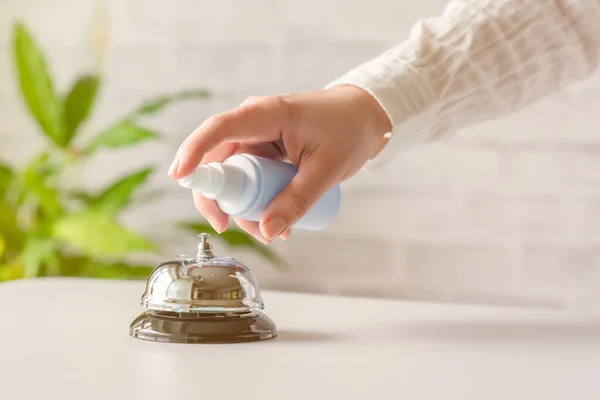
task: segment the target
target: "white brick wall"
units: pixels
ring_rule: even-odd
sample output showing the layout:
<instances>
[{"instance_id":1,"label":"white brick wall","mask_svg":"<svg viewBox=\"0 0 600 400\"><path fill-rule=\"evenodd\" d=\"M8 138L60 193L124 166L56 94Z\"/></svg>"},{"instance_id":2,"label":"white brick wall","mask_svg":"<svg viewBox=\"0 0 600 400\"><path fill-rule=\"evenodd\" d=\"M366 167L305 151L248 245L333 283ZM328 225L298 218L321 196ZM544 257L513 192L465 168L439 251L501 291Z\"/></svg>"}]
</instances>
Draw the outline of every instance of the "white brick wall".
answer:
<instances>
[{"instance_id":1,"label":"white brick wall","mask_svg":"<svg viewBox=\"0 0 600 400\"><path fill-rule=\"evenodd\" d=\"M600 79L596 77L586 84L571 89L506 119L470 127L446 142L413 150L399 157L391 167L371 176L363 173L344 185L343 211L330 229L320 233L295 232L290 241L273 244L295 266L290 271L278 273L253 254L236 254L254 269L263 287L331 293L433 300L559 307L600 307L600 142L598 108L600 101ZM145 97L166 91L192 87L207 87L222 92L220 98L204 104L190 103L171 110L151 122L165 133L165 142L141 146L135 150L100 155L86 170L98 185L143 163L157 164L165 172L180 141L206 117L235 106L248 96L319 88L362 61L374 56L404 38L416 18L437 13L446 1L346 0L170 0L110 0L109 4L111 40L105 87L88 133L124 112ZM9 53L9 22L17 16L24 17L48 53L60 87L91 63L85 35L94 0L4 0L0 6L0 155L17 162L40 144L17 96ZM197 218L188 194L161 174L153 177L152 185L170 189L171 195L157 204L142 205L127 215L128 222L162 240L171 255L194 247L195 239L173 235L161 225L168 221Z\"/></svg>"}]
</instances>

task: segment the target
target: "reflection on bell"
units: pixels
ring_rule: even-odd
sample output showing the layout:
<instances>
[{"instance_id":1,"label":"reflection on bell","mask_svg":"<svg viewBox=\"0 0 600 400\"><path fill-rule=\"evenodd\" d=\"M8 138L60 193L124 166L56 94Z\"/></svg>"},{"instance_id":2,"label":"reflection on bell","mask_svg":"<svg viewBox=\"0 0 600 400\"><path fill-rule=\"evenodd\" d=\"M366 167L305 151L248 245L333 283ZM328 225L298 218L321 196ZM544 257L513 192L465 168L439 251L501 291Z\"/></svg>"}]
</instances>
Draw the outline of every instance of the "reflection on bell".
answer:
<instances>
[{"instance_id":1,"label":"reflection on bell","mask_svg":"<svg viewBox=\"0 0 600 400\"><path fill-rule=\"evenodd\" d=\"M250 270L233 258L220 258L215 255L208 239L209 235L202 233L196 258L181 256L157 266L148 280L145 293L142 297L142 305L148 310L141 314L131 323L130 335L139 339L151 341L179 343L227 343L256 341L274 338L277 334L275 324L261 311L264 307L257 282Z\"/></svg>"}]
</instances>

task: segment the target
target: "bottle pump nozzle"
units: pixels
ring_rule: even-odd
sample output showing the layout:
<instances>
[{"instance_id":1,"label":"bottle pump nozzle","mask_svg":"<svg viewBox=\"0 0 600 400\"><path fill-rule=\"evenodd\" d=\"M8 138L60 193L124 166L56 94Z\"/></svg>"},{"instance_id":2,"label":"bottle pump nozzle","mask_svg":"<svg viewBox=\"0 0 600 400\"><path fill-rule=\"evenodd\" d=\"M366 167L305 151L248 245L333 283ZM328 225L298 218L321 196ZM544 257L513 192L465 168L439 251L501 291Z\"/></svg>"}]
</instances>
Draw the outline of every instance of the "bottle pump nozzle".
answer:
<instances>
[{"instance_id":1,"label":"bottle pump nozzle","mask_svg":"<svg viewBox=\"0 0 600 400\"><path fill-rule=\"evenodd\" d=\"M217 200L227 200L234 199L240 196L243 190L245 178L244 172L236 166L214 162L206 165L202 165L189 175L178 180L179 184L183 187L201 192L205 197Z\"/></svg>"}]
</instances>

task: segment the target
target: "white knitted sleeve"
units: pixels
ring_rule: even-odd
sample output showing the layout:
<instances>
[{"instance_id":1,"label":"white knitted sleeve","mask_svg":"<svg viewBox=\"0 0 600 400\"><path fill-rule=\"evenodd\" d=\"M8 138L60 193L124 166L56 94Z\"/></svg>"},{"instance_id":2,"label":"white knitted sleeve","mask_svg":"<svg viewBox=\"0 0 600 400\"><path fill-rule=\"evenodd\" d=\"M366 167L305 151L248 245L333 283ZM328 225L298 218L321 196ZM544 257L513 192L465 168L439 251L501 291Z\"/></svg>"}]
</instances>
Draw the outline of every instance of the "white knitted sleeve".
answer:
<instances>
[{"instance_id":1,"label":"white knitted sleeve","mask_svg":"<svg viewBox=\"0 0 600 400\"><path fill-rule=\"evenodd\" d=\"M366 90L378 101L392 122L393 127L389 141L385 147L365 168L370 170L384 164L401 151L417 143L430 141L451 134L461 127L477 122L507 115L571 83L588 77L598 66L600 49L600 0L454 0L447 5L441 16L420 20L413 29L407 40L376 58L359 66L329 85L351 84Z\"/></svg>"}]
</instances>

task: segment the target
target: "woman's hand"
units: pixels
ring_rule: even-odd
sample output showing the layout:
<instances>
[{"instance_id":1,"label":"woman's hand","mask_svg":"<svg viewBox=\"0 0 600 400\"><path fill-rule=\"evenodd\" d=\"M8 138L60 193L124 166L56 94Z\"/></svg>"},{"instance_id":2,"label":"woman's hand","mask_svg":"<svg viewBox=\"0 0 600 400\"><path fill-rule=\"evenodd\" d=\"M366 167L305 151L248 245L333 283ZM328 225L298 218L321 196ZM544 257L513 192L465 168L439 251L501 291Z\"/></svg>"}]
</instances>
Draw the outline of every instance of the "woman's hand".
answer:
<instances>
[{"instance_id":1,"label":"woman's hand","mask_svg":"<svg viewBox=\"0 0 600 400\"><path fill-rule=\"evenodd\" d=\"M298 173L284 190L273 200L264 213L260 223L238 219L234 220L238 226L265 244L277 237L288 238L293 226L330 188L352 176L379 150L385 133L391 131L390 121L375 99L363 90L352 86L338 86L329 89L312 92L265 97L249 98L237 108L209 118L183 142L169 171L170 178L177 179L187 176L201 164L220 162L237 153L247 153L275 159L291 161L298 169ZM206 218L216 231L221 232L227 228L229 217L220 210L215 201L194 192L194 202L200 213Z\"/></svg>"}]
</instances>

